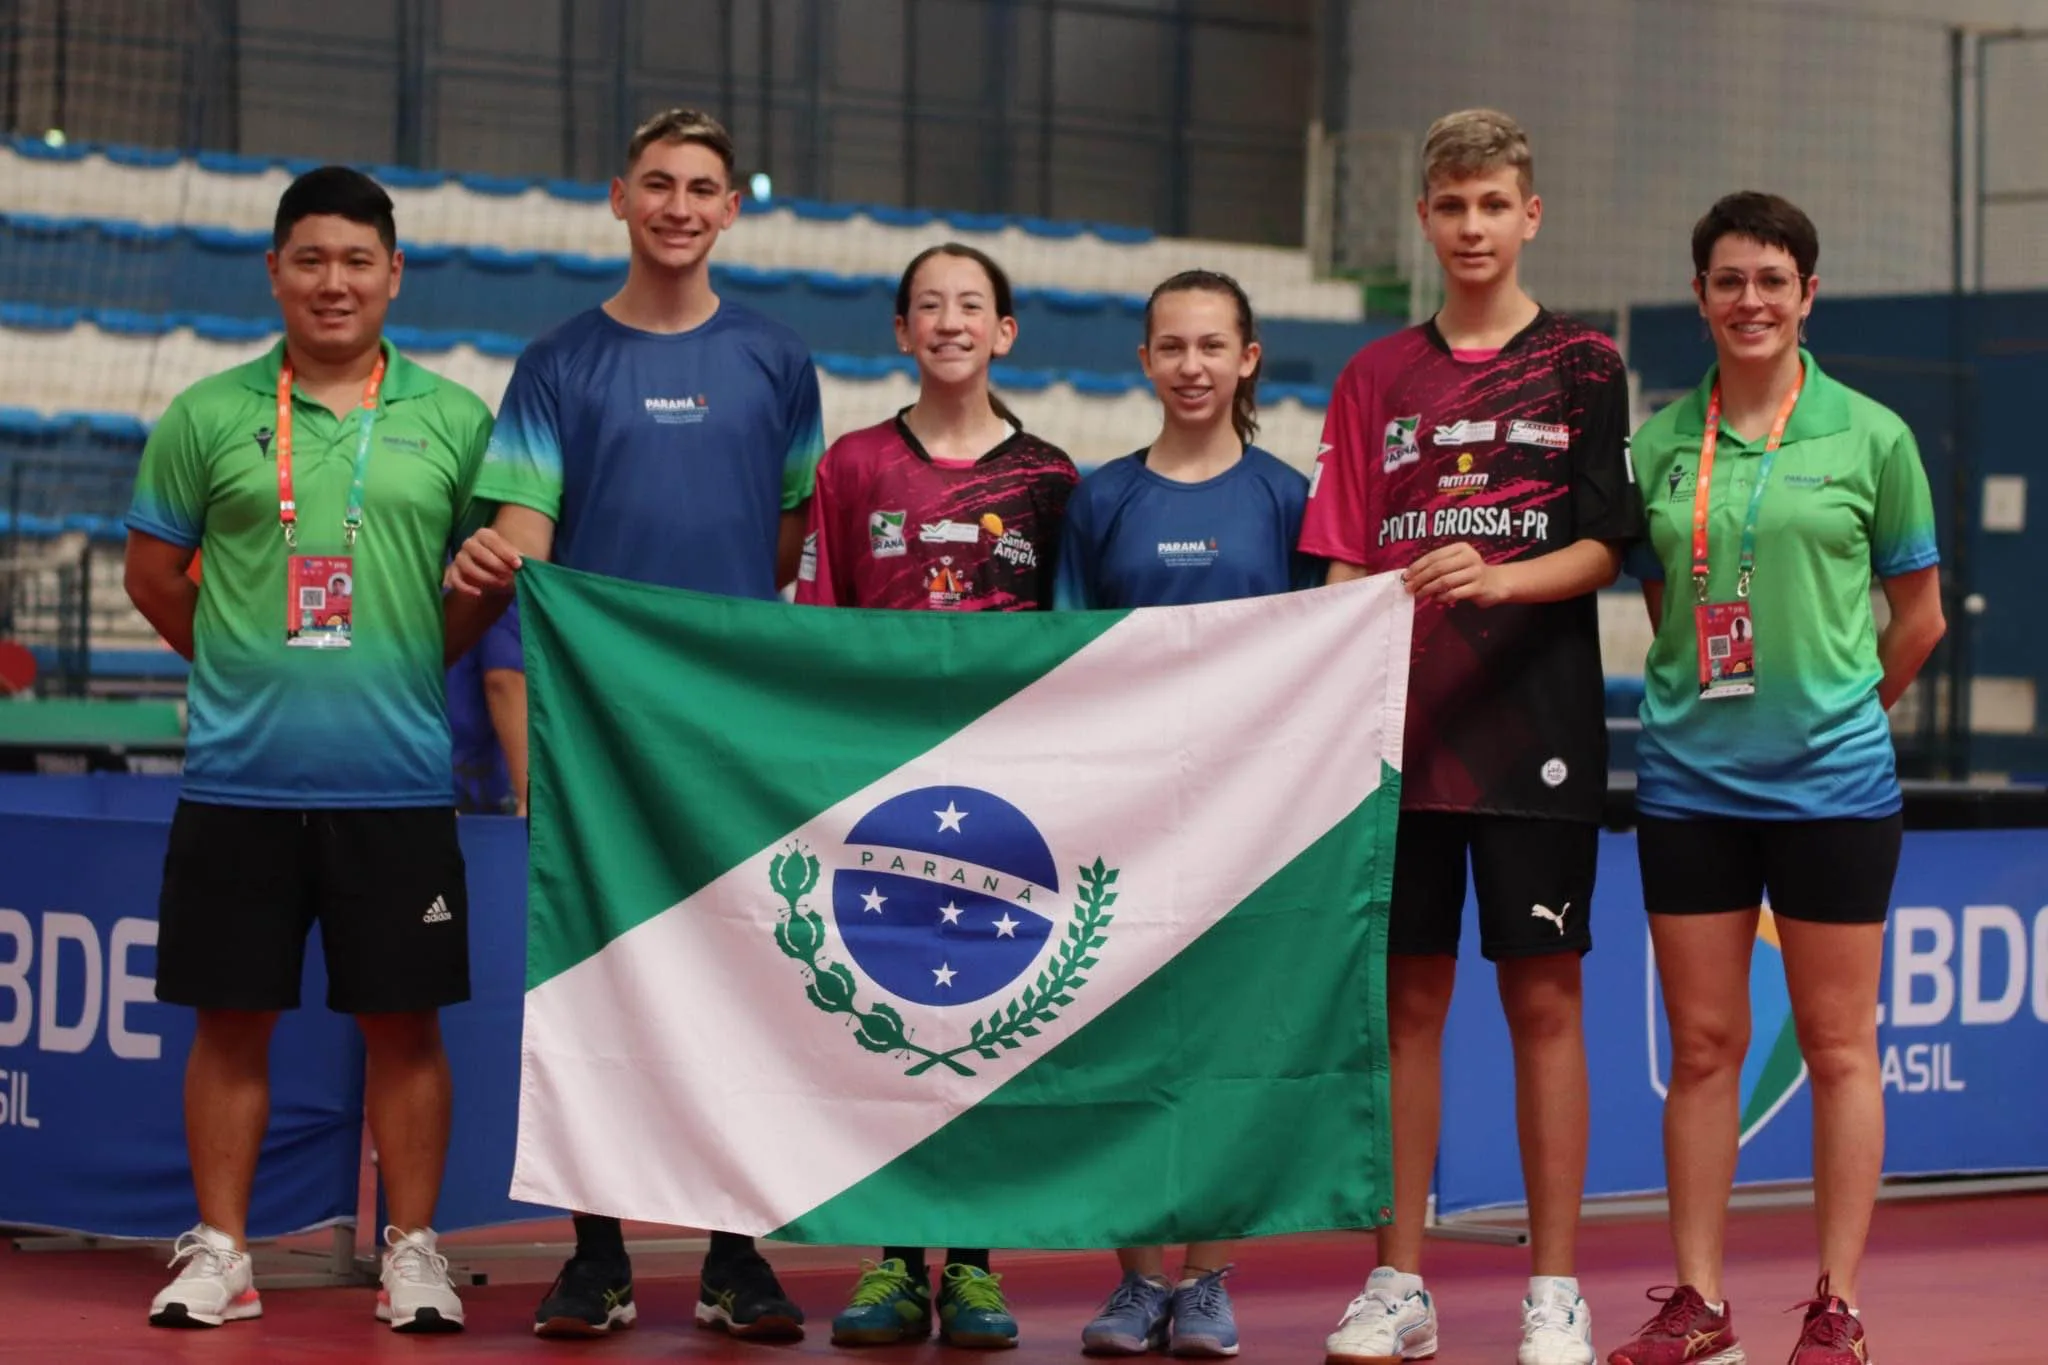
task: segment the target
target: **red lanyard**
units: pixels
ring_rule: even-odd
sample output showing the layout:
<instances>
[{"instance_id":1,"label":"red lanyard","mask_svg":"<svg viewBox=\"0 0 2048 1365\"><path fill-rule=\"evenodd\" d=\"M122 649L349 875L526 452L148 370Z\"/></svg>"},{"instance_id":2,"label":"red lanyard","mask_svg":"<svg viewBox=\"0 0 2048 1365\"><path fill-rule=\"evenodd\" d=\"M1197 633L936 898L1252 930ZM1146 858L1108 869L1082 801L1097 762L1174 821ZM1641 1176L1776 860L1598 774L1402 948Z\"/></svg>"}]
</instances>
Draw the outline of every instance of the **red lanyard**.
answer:
<instances>
[{"instance_id":1,"label":"red lanyard","mask_svg":"<svg viewBox=\"0 0 2048 1365\"><path fill-rule=\"evenodd\" d=\"M279 516L288 548L296 548L296 510L292 469L293 389L294 372L288 351L280 357L275 436L279 494ZM359 437L350 496L344 522L347 544L352 548L363 519L363 501L370 444L382 381L386 372L386 360L381 347L360 401Z\"/></svg>"},{"instance_id":2,"label":"red lanyard","mask_svg":"<svg viewBox=\"0 0 2048 1365\"><path fill-rule=\"evenodd\" d=\"M1693 511L1693 578L1699 602L1707 602L1710 564L1708 530L1711 479L1718 443L1722 406L1721 389L1718 379L1710 395L1698 464ZM1746 598L1754 569L1757 520L1763 493L1790 418L1803 390L1804 375L1803 368L1784 400L1768 435L1742 529L1738 597Z\"/></svg>"}]
</instances>

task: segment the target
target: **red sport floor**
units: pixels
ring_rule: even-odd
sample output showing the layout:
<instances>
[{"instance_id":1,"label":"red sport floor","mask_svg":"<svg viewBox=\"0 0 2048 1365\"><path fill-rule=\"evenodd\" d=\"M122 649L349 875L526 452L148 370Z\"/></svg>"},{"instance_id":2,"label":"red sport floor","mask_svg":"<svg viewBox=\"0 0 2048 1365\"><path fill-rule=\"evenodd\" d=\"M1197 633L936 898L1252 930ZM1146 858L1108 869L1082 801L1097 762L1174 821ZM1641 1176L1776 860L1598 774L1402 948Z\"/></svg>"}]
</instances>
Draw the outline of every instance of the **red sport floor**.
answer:
<instances>
[{"instance_id":1,"label":"red sport floor","mask_svg":"<svg viewBox=\"0 0 2048 1365\"><path fill-rule=\"evenodd\" d=\"M161 1254L152 1248L30 1253L0 1249L0 1359L47 1362L168 1361L250 1365L300 1361L553 1360L773 1361L853 1355L873 1365L962 1359L934 1345L840 1353L826 1341L829 1317L847 1289L858 1252L769 1247L788 1288L812 1316L812 1336L794 1347L743 1346L690 1327L696 1257L675 1252L641 1257L636 1264L641 1326L608 1340L555 1345L532 1338L529 1314L558 1263L554 1250L534 1245L566 1237L567 1225L543 1224L450 1240L454 1265L486 1275L489 1283L464 1289L470 1330L458 1337L403 1338L372 1321L372 1291L358 1288L270 1289L264 1319L209 1331L165 1332L145 1326L147 1302L164 1281ZM2048 1195L1888 1203L1878 1211L1862 1298L1874 1360L1890 1365L2045 1365L2048 1337L2035 1321L2048 1306ZM1319 1362L1322 1338L1370 1265L1370 1239L1357 1234L1267 1240L1243 1247L1232 1283L1247 1362ZM1728 1290L1753 1365L1776 1365L1790 1353L1799 1317L1785 1311L1810 1291L1811 1220L1804 1209L1738 1214L1732 1226ZM1432 1241L1427 1268L1445 1329L1440 1365L1510 1365L1526 1263L1517 1249ZM998 1254L995 1261L1022 1324L1023 1346L1000 1357L1014 1363L1078 1360L1078 1330L1115 1278L1106 1254ZM1647 1313L1642 1291L1670 1274L1660 1221L1590 1221L1581 1241L1582 1285L1595 1310L1598 1345L1609 1350ZM464 1259L465 1242L522 1249Z\"/></svg>"}]
</instances>

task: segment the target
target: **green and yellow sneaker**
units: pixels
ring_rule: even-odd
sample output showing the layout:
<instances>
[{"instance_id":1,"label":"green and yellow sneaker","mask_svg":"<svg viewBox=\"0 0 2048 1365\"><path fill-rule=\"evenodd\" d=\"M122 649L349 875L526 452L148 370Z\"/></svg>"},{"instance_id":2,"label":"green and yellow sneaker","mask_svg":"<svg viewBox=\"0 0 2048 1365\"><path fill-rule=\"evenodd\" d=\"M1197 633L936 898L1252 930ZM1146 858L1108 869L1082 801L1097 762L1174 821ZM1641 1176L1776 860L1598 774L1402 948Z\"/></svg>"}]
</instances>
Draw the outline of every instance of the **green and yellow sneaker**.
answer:
<instances>
[{"instance_id":1,"label":"green and yellow sneaker","mask_svg":"<svg viewBox=\"0 0 2048 1365\"><path fill-rule=\"evenodd\" d=\"M877 1345L921 1340L929 1336L933 1326L930 1288L922 1276L912 1276L903 1260L893 1258L880 1262L862 1261L862 1274L846 1307L834 1318L831 1338L834 1345Z\"/></svg>"},{"instance_id":2,"label":"green and yellow sneaker","mask_svg":"<svg viewBox=\"0 0 2048 1365\"><path fill-rule=\"evenodd\" d=\"M1013 1349L1018 1343L1018 1324L1009 1311L1000 1287L1000 1277L974 1267L951 1263L943 1271L939 1296L940 1336L943 1345L990 1349Z\"/></svg>"}]
</instances>

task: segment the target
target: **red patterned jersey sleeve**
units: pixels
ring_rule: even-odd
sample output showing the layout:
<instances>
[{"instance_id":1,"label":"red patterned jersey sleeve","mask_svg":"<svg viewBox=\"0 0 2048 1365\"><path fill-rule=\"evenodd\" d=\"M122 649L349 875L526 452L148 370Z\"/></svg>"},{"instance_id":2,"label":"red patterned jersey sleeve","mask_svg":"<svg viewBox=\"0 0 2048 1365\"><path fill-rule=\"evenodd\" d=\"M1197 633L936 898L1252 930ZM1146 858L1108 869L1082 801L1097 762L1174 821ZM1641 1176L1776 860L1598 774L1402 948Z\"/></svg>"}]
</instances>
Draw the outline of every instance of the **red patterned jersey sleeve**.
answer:
<instances>
[{"instance_id":1,"label":"red patterned jersey sleeve","mask_svg":"<svg viewBox=\"0 0 2048 1365\"><path fill-rule=\"evenodd\" d=\"M1367 438L1372 426L1372 385L1363 354L1348 363L1334 387L1315 464L1298 548L1302 554L1364 567L1371 559L1375 472L1370 463L1374 453Z\"/></svg>"},{"instance_id":2,"label":"red patterned jersey sleeve","mask_svg":"<svg viewBox=\"0 0 2048 1365\"><path fill-rule=\"evenodd\" d=\"M852 566L846 562L858 543L845 533L844 520L848 513L846 495L841 485L849 464L838 442L817 465L813 495L809 500L807 531L795 591L795 601L799 604L833 606L853 601Z\"/></svg>"},{"instance_id":3,"label":"red patterned jersey sleeve","mask_svg":"<svg viewBox=\"0 0 2048 1365\"><path fill-rule=\"evenodd\" d=\"M1596 333L1587 335L1577 348L1572 375L1572 468L1571 491L1574 521L1578 536L1624 547L1642 537L1644 530L1642 500L1635 486L1628 451L1630 409L1626 369L1617 349L1606 337Z\"/></svg>"}]
</instances>

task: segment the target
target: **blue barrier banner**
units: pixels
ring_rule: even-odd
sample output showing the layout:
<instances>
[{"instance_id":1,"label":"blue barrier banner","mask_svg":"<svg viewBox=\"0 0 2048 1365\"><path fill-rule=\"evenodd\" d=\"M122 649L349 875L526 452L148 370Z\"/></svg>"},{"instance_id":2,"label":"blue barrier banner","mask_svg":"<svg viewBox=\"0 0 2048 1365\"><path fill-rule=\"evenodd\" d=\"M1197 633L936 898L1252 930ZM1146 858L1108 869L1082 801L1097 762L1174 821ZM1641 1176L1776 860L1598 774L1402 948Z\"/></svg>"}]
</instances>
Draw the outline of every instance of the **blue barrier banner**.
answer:
<instances>
[{"instance_id":1,"label":"blue barrier banner","mask_svg":"<svg viewBox=\"0 0 2048 1365\"><path fill-rule=\"evenodd\" d=\"M55 775L0 772L0 813L89 816L168 822L175 811L182 779L174 775L139 774L109 772Z\"/></svg>"},{"instance_id":2,"label":"blue barrier banner","mask_svg":"<svg viewBox=\"0 0 2048 1365\"><path fill-rule=\"evenodd\" d=\"M442 1011L442 1032L455 1084L450 1150L435 1225L443 1231L552 1217L558 1211L509 1199L516 1135L526 963L527 828L524 819L466 815L459 823L469 891L472 998L468 1003Z\"/></svg>"},{"instance_id":3,"label":"blue barrier banner","mask_svg":"<svg viewBox=\"0 0 2048 1365\"><path fill-rule=\"evenodd\" d=\"M2048 1169L2048 1099L2038 1083L2048 1061L2048 830L1908 833L1894 893L1880 994L1879 1043L1888 1132L1884 1170L1891 1175L1999 1173ZM1593 1113L1587 1197L1662 1191L1661 1110L1671 1059L1631 835L1603 834L1593 925L1596 948L1585 960L1586 1023ZM1437 1174L1438 1209L1444 1214L1522 1202L1511 1054L1491 969L1475 957L1463 966L1446 1037L1443 1134ZM1761 926L1751 970L1752 1041L1742 1077L1740 1184L1811 1179L1812 1110L1774 930ZM1465 939L1476 940L1470 904Z\"/></svg>"},{"instance_id":4,"label":"blue barrier banner","mask_svg":"<svg viewBox=\"0 0 2048 1365\"><path fill-rule=\"evenodd\" d=\"M183 1071L193 1032L193 1013L154 1001L158 892L169 822L14 813L0 815L0 1224L126 1237L168 1238L198 1222L183 1132ZM362 1133L362 1048L352 1021L324 1011L325 976L316 946L308 953L303 1009L285 1016L273 1036L270 1125L260 1160L250 1218L251 1236L273 1236L354 1217Z\"/></svg>"}]
</instances>

